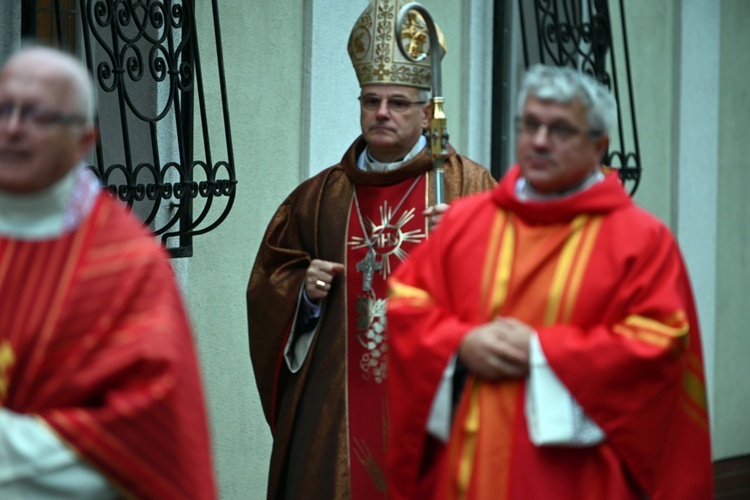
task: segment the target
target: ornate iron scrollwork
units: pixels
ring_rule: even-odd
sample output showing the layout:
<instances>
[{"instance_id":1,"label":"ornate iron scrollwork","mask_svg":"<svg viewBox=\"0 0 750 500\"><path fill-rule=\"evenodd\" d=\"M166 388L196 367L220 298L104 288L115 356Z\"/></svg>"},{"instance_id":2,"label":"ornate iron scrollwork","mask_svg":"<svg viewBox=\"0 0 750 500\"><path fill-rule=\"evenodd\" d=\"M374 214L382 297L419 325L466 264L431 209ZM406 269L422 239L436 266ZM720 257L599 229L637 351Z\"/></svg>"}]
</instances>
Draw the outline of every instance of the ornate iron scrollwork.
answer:
<instances>
[{"instance_id":1,"label":"ornate iron scrollwork","mask_svg":"<svg viewBox=\"0 0 750 500\"><path fill-rule=\"evenodd\" d=\"M233 204L236 182L221 49L220 28L216 0L212 0L222 115L224 159L214 159L212 139L213 125L209 125L209 107L204 90L193 0L80 0L85 56L99 89L99 124L101 136L96 148L96 161L92 167L111 192L131 207L162 240L174 257L192 256L192 237L213 230L226 218ZM203 154L198 155L194 146L194 129L199 131ZM194 123L195 100L198 104L198 124ZM216 199L223 199L223 206L216 208ZM172 237L177 239L177 246L170 243Z\"/></svg>"},{"instance_id":2,"label":"ornate iron scrollwork","mask_svg":"<svg viewBox=\"0 0 750 500\"><path fill-rule=\"evenodd\" d=\"M100 135L90 166L112 193L128 205L162 241L174 258L192 256L192 237L211 231L224 221L232 207L236 191L236 179L227 101L217 0L211 0L214 38L198 36L193 0L76 0L54 1L22 0L22 36L38 37L44 42L83 56L94 77L99 105L97 120ZM213 71L207 72L201 64L199 38L202 43L215 46L215 54L208 53ZM211 78L220 95L204 92L204 78ZM83 28L77 34L76 24Z\"/></svg>"}]
</instances>

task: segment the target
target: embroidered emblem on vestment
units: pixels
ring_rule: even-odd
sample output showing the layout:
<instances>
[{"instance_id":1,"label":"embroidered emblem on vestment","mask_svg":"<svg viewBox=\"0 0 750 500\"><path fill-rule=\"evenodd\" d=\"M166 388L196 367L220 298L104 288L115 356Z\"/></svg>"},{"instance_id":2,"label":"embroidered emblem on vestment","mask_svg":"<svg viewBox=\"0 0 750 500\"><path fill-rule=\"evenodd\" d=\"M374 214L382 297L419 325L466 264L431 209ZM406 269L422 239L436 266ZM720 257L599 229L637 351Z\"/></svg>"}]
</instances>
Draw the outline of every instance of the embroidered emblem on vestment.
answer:
<instances>
[{"instance_id":1,"label":"embroidered emblem on vestment","mask_svg":"<svg viewBox=\"0 0 750 500\"><path fill-rule=\"evenodd\" d=\"M9 341L5 339L0 345L0 403L5 400L10 383L9 371L15 362L15 354Z\"/></svg>"}]
</instances>

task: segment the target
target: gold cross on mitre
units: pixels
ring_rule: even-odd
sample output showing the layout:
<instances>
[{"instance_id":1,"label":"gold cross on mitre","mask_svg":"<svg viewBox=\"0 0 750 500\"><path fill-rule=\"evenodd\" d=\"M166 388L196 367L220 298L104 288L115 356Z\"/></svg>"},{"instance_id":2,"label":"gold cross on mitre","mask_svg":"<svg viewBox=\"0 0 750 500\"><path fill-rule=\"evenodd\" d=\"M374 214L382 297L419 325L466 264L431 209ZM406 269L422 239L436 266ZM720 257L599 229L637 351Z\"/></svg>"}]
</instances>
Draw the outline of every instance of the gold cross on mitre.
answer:
<instances>
[{"instance_id":1,"label":"gold cross on mitre","mask_svg":"<svg viewBox=\"0 0 750 500\"><path fill-rule=\"evenodd\" d=\"M0 400L4 400L8 390L10 382L8 373L11 367L15 362L15 354L9 341L5 339L0 345Z\"/></svg>"},{"instance_id":2,"label":"gold cross on mitre","mask_svg":"<svg viewBox=\"0 0 750 500\"><path fill-rule=\"evenodd\" d=\"M434 28L439 34L436 42L432 42L432 20L424 7L417 3L409 0L371 0L352 28L347 45L347 50L352 62L360 87L376 84L408 86L424 89L432 89L432 45L436 43L443 49L434 51L441 59L445 52L445 42L436 24Z\"/></svg>"},{"instance_id":3,"label":"gold cross on mitre","mask_svg":"<svg viewBox=\"0 0 750 500\"><path fill-rule=\"evenodd\" d=\"M428 41L428 33L422 18L419 13L410 11L407 15L406 23L402 29L402 40L408 40L408 44L404 45L406 49L412 57L416 58L426 53L426 45Z\"/></svg>"}]
</instances>

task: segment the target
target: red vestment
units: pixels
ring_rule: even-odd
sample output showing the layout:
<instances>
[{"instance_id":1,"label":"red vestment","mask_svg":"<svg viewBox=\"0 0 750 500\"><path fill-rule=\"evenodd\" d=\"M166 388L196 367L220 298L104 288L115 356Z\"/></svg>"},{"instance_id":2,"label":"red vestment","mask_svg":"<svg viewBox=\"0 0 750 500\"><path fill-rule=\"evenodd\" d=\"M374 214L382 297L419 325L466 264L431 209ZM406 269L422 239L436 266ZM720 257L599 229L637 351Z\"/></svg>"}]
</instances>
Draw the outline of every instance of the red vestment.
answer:
<instances>
[{"instance_id":1,"label":"red vestment","mask_svg":"<svg viewBox=\"0 0 750 500\"><path fill-rule=\"evenodd\" d=\"M303 182L281 205L268 226L256 258L247 291L250 349L256 381L266 417L274 437L267 498L369 499L385 497L384 448L387 425L384 380L387 376L384 352L385 273L395 270L404 256L426 235L424 209L431 204L431 157L424 151L390 172L368 172L357 168L357 159L366 145L361 137L348 149L340 163ZM342 263L347 269L333 280L309 351L299 371L291 373L283 357L284 348L293 329L305 273L312 258ZM450 200L491 187L495 182L485 168L451 151L445 167L446 198ZM362 291L364 272L356 268L367 254L360 214L369 237L377 233L376 256L383 267L374 273L371 292ZM354 199L355 188L360 209L358 213Z\"/></svg>"},{"instance_id":2,"label":"red vestment","mask_svg":"<svg viewBox=\"0 0 750 500\"><path fill-rule=\"evenodd\" d=\"M678 246L666 226L634 204L621 187L616 172L610 170L603 181L586 190L556 201L521 202L514 193L520 170L515 166L493 191L456 202L429 240L418 248L391 279L391 298L389 302L391 421L388 472L390 499L412 499L431 491L435 498L506 499L639 499L705 499L713 496L709 432L699 328L691 287ZM525 380L486 383L470 377L455 415L449 445L438 448L437 457L425 456L426 447L434 448L434 440L425 434L426 420L444 368L469 330L498 316L517 318L535 328L551 368L587 414L604 432L607 440L593 447L534 446L529 439L524 408Z\"/></svg>"},{"instance_id":3,"label":"red vestment","mask_svg":"<svg viewBox=\"0 0 750 500\"><path fill-rule=\"evenodd\" d=\"M0 350L4 355L0 367L0 404L17 413L36 414L86 462L103 474L125 497L165 499L177 498L214 499L215 489L203 396L191 331L172 270L163 250L129 213L108 195L101 192L91 213L73 230L53 239L30 241L0 237Z\"/></svg>"}]
</instances>

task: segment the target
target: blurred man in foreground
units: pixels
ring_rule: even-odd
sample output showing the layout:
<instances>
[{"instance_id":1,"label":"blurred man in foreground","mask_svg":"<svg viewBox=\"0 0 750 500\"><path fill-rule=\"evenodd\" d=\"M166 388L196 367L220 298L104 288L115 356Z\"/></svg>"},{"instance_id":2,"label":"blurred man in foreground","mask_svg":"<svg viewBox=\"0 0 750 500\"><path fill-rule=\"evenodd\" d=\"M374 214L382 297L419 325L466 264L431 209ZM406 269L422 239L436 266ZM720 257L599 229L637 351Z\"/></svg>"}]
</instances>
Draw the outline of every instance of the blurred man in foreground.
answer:
<instances>
[{"instance_id":1,"label":"blurred man in foreground","mask_svg":"<svg viewBox=\"0 0 750 500\"><path fill-rule=\"evenodd\" d=\"M392 276L389 308L392 411L389 463L390 499L434 498L503 499L705 499L713 496L708 418L698 318L688 277L676 240L661 222L635 205L621 185L617 172L600 166L616 119L615 102L608 90L592 78L573 69L538 66L527 72L519 97L517 164L493 191L457 202L443 219L439 228ZM453 373L455 365L469 372L465 385ZM454 413L452 396L460 400Z\"/></svg>"},{"instance_id":2,"label":"blurred man in foreground","mask_svg":"<svg viewBox=\"0 0 750 500\"><path fill-rule=\"evenodd\" d=\"M192 334L166 253L136 219L101 189L96 177L81 163L95 141L93 88L87 71L76 59L50 48L21 49L0 71L0 498L215 498L206 414Z\"/></svg>"}]
</instances>

